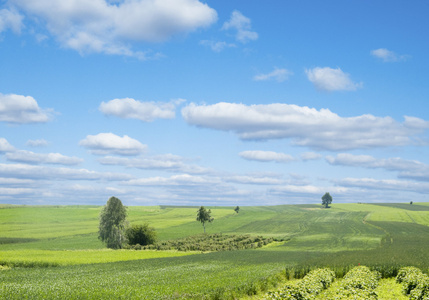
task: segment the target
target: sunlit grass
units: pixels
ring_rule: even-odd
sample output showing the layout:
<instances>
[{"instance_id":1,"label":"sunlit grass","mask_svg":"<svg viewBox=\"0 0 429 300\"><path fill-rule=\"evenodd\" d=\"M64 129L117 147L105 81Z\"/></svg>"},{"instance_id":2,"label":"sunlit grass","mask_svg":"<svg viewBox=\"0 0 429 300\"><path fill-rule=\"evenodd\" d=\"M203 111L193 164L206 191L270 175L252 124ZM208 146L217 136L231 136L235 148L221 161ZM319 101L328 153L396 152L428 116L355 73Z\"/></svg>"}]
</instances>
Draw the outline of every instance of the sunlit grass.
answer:
<instances>
[{"instance_id":1,"label":"sunlit grass","mask_svg":"<svg viewBox=\"0 0 429 300\"><path fill-rule=\"evenodd\" d=\"M190 252L168 251L157 251L151 250L141 251L119 250L104 249L100 250L65 250L61 251L49 250L18 250L0 251L0 264L3 265L17 266L36 265L76 265L83 264L106 263L119 261L123 261L158 258L171 257L190 255L195 253Z\"/></svg>"}]
</instances>

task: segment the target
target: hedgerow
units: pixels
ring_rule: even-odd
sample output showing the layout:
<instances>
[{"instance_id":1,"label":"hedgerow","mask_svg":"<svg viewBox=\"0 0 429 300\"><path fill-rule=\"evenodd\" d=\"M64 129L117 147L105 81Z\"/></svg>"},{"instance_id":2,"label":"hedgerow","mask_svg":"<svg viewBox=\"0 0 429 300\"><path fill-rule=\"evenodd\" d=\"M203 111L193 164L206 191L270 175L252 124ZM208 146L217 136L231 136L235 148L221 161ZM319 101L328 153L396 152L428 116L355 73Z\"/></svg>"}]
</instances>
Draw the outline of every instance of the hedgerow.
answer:
<instances>
[{"instance_id":1,"label":"hedgerow","mask_svg":"<svg viewBox=\"0 0 429 300\"><path fill-rule=\"evenodd\" d=\"M190 251L226 251L259 248L272 242L274 238L265 238L261 236L239 235L208 234L200 234L202 235L191 236L183 239L163 241L150 245L142 246L138 244L133 246L129 246L125 248L136 250L167 250Z\"/></svg>"}]
</instances>

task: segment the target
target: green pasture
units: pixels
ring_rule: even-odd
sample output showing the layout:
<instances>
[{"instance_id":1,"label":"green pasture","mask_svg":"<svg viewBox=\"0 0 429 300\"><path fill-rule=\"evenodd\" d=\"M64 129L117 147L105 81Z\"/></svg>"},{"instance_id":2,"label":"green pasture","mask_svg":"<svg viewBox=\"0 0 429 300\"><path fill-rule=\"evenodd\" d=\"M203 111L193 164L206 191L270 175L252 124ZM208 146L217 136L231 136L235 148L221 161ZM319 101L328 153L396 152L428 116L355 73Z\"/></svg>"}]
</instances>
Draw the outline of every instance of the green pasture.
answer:
<instances>
[{"instance_id":1,"label":"green pasture","mask_svg":"<svg viewBox=\"0 0 429 300\"><path fill-rule=\"evenodd\" d=\"M277 276L287 268L305 269L328 266L346 269L354 265L363 264L384 270L385 277L389 277L401 266L416 265L426 272L429 266L429 206L425 203L403 204L332 204L331 209L324 209L319 205L294 205L242 207L237 215L231 207L210 207L215 222L206 225L206 233L239 234L259 235L276 238L276 242L259 249L204 253L194 253L166 251L107 250L97 238L98 218L101 207L91 206L22 206L0 205L0 265L9 265L11 269L0 268L0 299L42 298L47 299L98 299L102 298L125 299L139 298L144 299L182 298L209 299L235 297L260 292L275 284ZM195 220L198 207L174 207L162 206L140 207L130 206L127 211L130 224L148 223L156 229L160 240L178 239L203 233L203 226Z\"/></svg>"}]
</instances>

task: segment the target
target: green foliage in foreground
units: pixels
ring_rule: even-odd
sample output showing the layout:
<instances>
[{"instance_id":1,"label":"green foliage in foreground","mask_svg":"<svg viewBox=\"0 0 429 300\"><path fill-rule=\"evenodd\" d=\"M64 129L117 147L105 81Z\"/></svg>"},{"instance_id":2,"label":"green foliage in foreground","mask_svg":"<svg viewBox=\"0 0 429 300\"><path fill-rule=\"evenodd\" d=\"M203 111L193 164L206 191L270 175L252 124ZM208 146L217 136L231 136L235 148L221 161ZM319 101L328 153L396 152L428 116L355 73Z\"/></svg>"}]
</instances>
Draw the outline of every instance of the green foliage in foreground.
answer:
<instances>
[{"instance_id":1,"label":"green foliage in foreground","mask_svg":"<svg viewBox=\"0 0 429 300\"><path fill-rule=\"evenodd\" d=\"M143 249L144 250L148 249L153 250L167 250L190 251L227 251L247 249L253 249L260 248L272 242L274 238L265 238L261 236L253 237L249 235L233 235L211 234L199 234L201 235L191 236L183 239L166 241L142 247L139 245L129 247L130 249L139 250Z\"/></svg>"},{"instance_id":2,"label":"green foliage in foreground","mask_svg":"<svg viewBox=\"0 0 429 300\"><path fill-rule=\"evenodd\" d=\"M328 288L331 285L335 278L335 274L332 270L328 269L315 269L317 270L310 271L304 278L294 285L288 284L281 290L276 292L270 292L266 295L268 299L294 299L298 300L303 299L313 299L317 295L323 290Z\"/></svg>"},{"instance_id":3,"label":"green foliage in foreground","mask_svg":"<svg viewBox=\"0 0 429 300\"><path fill-rule=\"evenodd\" d=\"M429 300L429 276L423 273L420 269L413 267L405 267L400 270L396 278L397 282L402 284L403 290L405 294L409 295L411 300Z\"/></svg>"}]
</instances>

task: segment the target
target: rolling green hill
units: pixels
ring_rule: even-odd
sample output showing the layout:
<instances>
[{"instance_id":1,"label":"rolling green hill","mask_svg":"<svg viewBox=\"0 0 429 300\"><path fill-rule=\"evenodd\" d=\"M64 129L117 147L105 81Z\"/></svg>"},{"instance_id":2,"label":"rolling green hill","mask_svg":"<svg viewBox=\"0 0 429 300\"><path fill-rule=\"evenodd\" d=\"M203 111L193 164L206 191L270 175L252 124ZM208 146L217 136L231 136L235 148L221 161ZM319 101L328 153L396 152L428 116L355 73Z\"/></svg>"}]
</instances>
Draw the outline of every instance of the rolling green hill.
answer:
<instances>
[{"instance_id":1,"label":"rolling green hill","mask_svg":"<svg viewBox=\"0 0 429 300\"><path fill-rule=\"evenodd\" d=\"M263 235L283 240L254 250L243 250L207 253L195 253L171 251L153 251L109 250L97 239L98 217L101 207L89 206L22 206L0 205L0 265L12 267L3 267L0 273L0 299L21 299L32 295L36 298L56 299L137 298L147 299L178 298L212 298L255 293L275 282L277 274L286 268L308 268L328 266L336 268L348 268L353 265L363 264L392 273L401 266L414 265L427 271L429 266L429 206L426 202L410 204L335 204L329 209L323 209L318 205L294 205L251 207L242 207L237 215L231 207L209 207L215 220L206 226L207 233ZM195 220L197 207L186 207L153 206L153 207L128 207L128 220L132 225L147 222L156 229L161 240L177 239L202 233L203 229L200 223Z\"/></svg>"}]
</instances>

